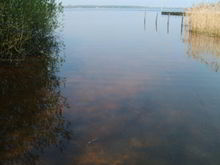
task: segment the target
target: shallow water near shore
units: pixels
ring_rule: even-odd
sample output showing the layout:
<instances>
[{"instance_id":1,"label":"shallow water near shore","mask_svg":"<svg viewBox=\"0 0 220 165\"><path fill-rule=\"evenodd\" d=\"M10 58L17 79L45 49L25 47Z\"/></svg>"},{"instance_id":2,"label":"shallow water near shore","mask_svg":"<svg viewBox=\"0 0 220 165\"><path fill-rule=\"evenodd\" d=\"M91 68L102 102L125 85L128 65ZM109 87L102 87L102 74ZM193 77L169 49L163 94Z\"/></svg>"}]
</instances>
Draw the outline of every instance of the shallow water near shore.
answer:
<instances>
[{"instance_id":1,"label":"shallow water near shore","mask_svg":"<svg viewBox=\"0 0 220 165\"><path fill-rule=\"evenodd\" d=\"M163 16L157 11L147 11L131 9L64 9L64 28L62 33L65 46L64 52L65 60L56 72L45 72L37 68L48 68L27 63L27 70L13 70L8 74L7 68L0 68L1 81L10 82L14 90L1 83L1 107L4 121L9 121L19 116L18 122L14 124L8 123L6 128L2 120L5 132L17 139L16 143L21 144L15 150L5 138L1 143L12 148L9 153L0 152L4 164L16 164L91 165L196 165L218 165L220 161L220 74L219 70L220 62L220 40L215 38L189 34L181 28L182 17L172 16ZM26 111L19 110L15 113L6 110L17 105ZM16 79L17 74L24 72L28 75ZM45 113L40 113L37 118L35 112L43 109ZM51 114L50 108L59 110ZM40 79L41 75L46 79ZM4 91L10 91L9 95Z\"/></svg>"}]
</instances>

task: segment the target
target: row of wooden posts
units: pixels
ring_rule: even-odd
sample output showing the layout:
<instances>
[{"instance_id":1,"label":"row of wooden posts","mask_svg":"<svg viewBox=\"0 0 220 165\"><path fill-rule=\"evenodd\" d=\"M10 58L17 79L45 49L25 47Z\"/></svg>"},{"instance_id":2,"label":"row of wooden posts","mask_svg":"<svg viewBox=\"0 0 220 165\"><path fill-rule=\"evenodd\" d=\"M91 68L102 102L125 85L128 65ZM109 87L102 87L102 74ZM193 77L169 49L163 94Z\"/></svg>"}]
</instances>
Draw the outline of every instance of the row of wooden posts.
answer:
<instances>
[{"instance_id":1,"label":"row of wooden posts","mask_svg":"<svg viewBox=\"0 0 220 165\"><path fill-rule=\"evenodd\" d=\"M167 15L167 32L169 35L169 31L170 19L170 15L172 14L169 13L165 15ZM184 22L184 14L180 15L177 15L182 17L181 20L181 36L183 32ZM155 20L155 27L157 33L158 30L158 15L159 15L157 12ZM144 16L144 30L146 30L146 18L147 12L145 9Z\"/></svg>"}]
</instances>

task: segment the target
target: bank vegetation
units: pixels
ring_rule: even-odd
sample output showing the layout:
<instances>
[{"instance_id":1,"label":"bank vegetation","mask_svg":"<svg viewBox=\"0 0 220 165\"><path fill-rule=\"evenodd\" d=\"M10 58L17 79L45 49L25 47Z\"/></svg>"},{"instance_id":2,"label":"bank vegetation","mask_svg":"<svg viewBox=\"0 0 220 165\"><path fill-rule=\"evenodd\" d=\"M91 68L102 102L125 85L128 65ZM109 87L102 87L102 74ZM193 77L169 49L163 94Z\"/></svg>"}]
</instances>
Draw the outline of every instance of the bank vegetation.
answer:
<instances>
[{"instance_id":1,"label":"bank vegetation","mask_svg":"<svg viewBox=\"0 0 220 165\"><path fill-rule=\"evenodd\" d=\"M54 30L58 27L58 23L57 19L59 14L62 10L62 6L54 0L0 0L0 59L12 59L16 57L25 56L34 56L42 54L43 56L45 47L44 47L53 35Z\"/></svg>"},{"instance_id":2,"label":"bank vegetation","mask_svg":"<svg viewBox=\"0 0 220 165\"><path fill-rule=\"evenodd\" d=\"M207 34L211 36L216 36L220 37L220 2L216 3L204 4L202 4L193 7L187 10L186 15L187 13L188 18L189 30L193 32Z\"/></svg>"}]
</instances>

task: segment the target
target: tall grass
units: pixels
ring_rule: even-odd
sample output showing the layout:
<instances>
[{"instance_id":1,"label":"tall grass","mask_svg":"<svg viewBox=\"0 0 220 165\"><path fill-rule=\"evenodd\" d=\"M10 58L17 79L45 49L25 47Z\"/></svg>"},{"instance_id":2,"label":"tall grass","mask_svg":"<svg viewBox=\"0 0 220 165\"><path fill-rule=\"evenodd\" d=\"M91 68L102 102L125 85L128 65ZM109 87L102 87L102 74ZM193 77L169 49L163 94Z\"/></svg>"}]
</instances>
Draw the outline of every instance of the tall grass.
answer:
<instances>
[{"instance_id":1,"label":"tall grass","mask_svg":"<svg viewBox=\"0 0 220 165\"><path fill-rule=\"evenodd\" d=\"M0 0L0 53L1 57L8 58L12 58L16 56L27 55L34 55L39 54L43 51L40 51L43 43L45 45L45 40L51 37L54 30L58 24L57 19L58 13L62 11L61 4L57 4L55 0Z\"/></svg>"},{"instance_id":2,"label":"tall grass","mask_svg":"<svg viewBox=\"0 0 220 165\"><path fill-rule=\"evenodd\" d=\"M200 33L205 33L211 36L216 36L220 37L220 1L219 3L211 4L201 4L197 6L191 8L187 10L186 14L187 14L189 22L189 30L193 32Z\"/></svg>"}]
</instances>

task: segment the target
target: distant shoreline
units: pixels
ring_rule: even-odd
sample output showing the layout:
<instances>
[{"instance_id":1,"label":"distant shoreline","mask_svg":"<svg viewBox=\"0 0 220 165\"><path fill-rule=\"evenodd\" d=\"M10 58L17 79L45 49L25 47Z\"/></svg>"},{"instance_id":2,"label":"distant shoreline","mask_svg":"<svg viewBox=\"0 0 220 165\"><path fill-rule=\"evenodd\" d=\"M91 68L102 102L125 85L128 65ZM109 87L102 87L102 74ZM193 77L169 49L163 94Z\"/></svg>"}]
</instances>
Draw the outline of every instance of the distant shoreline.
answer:
<instances>
[{"instance_id":1,"label":"distant shoreline","mask_svg":"<svg viewBox=\"0 0 220 165\"><path fill-rule=\"evenodd\" d=\"M127 6L111 5L66 5L68 6L64 6L64 8L93 8L91 9L99 8L114 9L114 8L117 9L153 9L162 10L160 9L167 10L183 10L186 8L176 7L157 7L141 6Z\"/></svg>"}]
</instances>

